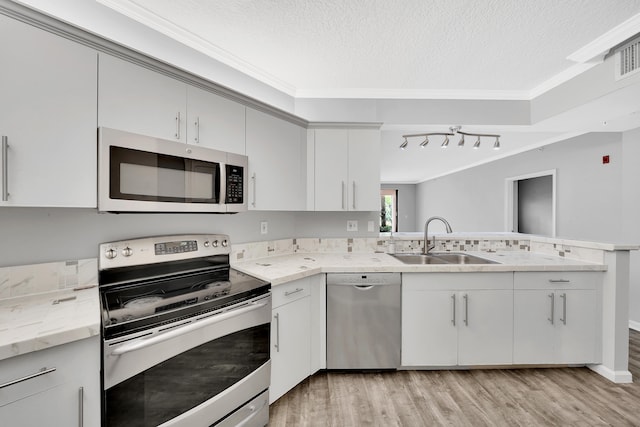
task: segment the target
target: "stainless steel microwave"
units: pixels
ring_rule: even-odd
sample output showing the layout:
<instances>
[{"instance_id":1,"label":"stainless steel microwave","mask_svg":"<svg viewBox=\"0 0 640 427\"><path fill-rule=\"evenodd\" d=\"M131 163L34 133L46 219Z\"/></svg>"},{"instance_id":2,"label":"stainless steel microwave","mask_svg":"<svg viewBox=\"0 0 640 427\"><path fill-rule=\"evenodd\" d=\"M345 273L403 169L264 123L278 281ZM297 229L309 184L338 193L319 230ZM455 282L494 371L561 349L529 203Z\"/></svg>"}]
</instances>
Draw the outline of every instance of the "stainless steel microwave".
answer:
<instances>
[{"instance_id":1,"label":"stainless steel microwave","mask_svg":"<svg viewBox=\"0 0 640 427\"><path fill-rule=\"evenodd\" d=\"M98 128L98 210L102 212L186 212L209 213L233 213L247 210L247 188L248 160L246 156L131 133L103 127Z\"/></svg>"}]
</instances>

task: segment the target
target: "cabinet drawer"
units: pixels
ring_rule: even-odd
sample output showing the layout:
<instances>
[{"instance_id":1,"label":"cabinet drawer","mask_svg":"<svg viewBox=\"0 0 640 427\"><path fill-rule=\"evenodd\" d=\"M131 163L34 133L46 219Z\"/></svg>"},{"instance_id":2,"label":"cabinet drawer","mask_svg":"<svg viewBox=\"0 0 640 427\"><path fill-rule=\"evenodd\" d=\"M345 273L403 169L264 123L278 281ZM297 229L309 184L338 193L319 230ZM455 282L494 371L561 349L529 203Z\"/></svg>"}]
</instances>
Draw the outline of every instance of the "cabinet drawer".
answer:
<instances>
[{"instance_id":1,"label":"cabinet drawer","mask_svg":"<svg viewBox=\"0 0 640 427\"><path fill-rule=\"evenodd\" d=\"M602 283L603 277L602 272L577 272L573 271L565 272L516 272L514 275L514 289L521 289L591 289L595 290Z\"/></svg>"},{"instance_id":2,"label":"cabinet drawer","mask_svg":"<svg viewBox=\"0 0 640 427\"><path fill-rule=\"evenodd\" d=\"M453 272L449 273L403 273L402 282L403 291L422 291L445 290L497 290L502 289L509 290L513 289L513 273L507 272Z\"/></svg>"},{"instance_id":3,"label":"cabinet drawer","mask_svg":"<svg viewBox=\"0 0 640 427\"><path fill-rule=\"evenodd\" d=\"M303 279L297 280L284 284L279 285L272 288L272 307L275 308L292 301L295 301L299 299L310 295L310 281L308 277Z\"/></svg>"}]
</instances>

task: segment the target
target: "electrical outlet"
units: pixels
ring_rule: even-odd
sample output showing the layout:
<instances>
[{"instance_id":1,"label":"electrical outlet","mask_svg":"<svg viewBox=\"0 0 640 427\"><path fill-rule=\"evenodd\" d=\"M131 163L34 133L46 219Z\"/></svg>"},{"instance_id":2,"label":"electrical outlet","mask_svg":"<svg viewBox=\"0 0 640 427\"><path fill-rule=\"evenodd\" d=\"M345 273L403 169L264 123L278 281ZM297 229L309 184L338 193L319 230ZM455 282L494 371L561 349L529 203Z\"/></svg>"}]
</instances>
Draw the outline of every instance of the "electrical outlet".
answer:
<instances>
[{"instance_id":1,"label":"electrical outlet","mask_svg":"<svg viewBox=\"0 0 640 427\"><path fill-rule=\"evenodd\" d=\"M261 221L260 226L260 230L261 234L267 234L268 232L268 222L266 221Z\"/></svg>"},{"instance_id":2,"label":"electrical outlet","mask_svg":"<svg viewBox=\"0 0 640 427\"><path fill-rule=\"evenodd\" d=\"M358 231L358 221L356 220L348 220L347 223L347 231Z\"/></svg>"},{"instance_id":3,"label":"electrical outlet","mask_svg":"<svg viewBox=\"0 0 640 427\"><path fill-rule=\"evenodd\" d=\"M373 232L374 230L374 221L368 221L368 232Z\"/></svg>"}]
</instances>

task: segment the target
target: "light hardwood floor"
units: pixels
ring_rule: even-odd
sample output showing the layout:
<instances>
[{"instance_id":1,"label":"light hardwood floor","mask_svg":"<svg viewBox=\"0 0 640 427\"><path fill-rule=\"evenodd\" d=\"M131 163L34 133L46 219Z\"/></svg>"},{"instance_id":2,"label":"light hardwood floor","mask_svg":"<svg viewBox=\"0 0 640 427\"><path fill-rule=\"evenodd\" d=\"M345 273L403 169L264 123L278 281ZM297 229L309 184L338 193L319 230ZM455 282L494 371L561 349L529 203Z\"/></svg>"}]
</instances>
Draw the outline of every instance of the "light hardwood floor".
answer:
<instances>
[{"instance_id":1,"label":"light hardwood floor","mask_svg":"<svg viewBox=\"0 0 640 427\"><path fill-rule=\"evenodd\" d=\"M358 426L541 426L640 426L640 332L631 330L629 367L634 379L633 384L614 384L586 368L545 368L535 369L444 371L408 371L365 373L321 372L309 378L282 397L270 407L270 426L333 426L337 427Z\"/></svg>"}]
</instances>

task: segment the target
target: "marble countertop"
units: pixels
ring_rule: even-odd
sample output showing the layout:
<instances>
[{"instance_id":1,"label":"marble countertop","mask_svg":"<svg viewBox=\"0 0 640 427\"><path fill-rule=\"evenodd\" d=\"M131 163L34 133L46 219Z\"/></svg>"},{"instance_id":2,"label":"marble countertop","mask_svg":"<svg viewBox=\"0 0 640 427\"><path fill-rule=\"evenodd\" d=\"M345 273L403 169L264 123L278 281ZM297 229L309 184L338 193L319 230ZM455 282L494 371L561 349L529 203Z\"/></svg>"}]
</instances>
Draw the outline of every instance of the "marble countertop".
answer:
<instances>
[{"instance_id":1,"label":"marble countertop","mask_svg":"<svg viewBox=\"0 0 640 427\"><path fill-rule=\"evenodd\" d=\"M235 269L270 282L274 286L320 273L343 272L474 272L489 271L495 272L508 271L606 271L606 265L581 261L543 254L515 251L499 251L495 252L464 252L469 254L478 256L498 262L498 264L444 264L412 265L406 264L386 253L316 253L310 254L298 253L268 257L232 264Z\"/></svg>"},{"instance_id":2,"label":"marble countertop","mask_svg":"<svg viewBox=\"0 0 640 427\"><path fill-rule=\"evenodd\" d=\"M100 313L98 287L94 285L77 290L68 289L0 300L0 360L98 335L100 331Z\"/></svg>"}]
</instances>

